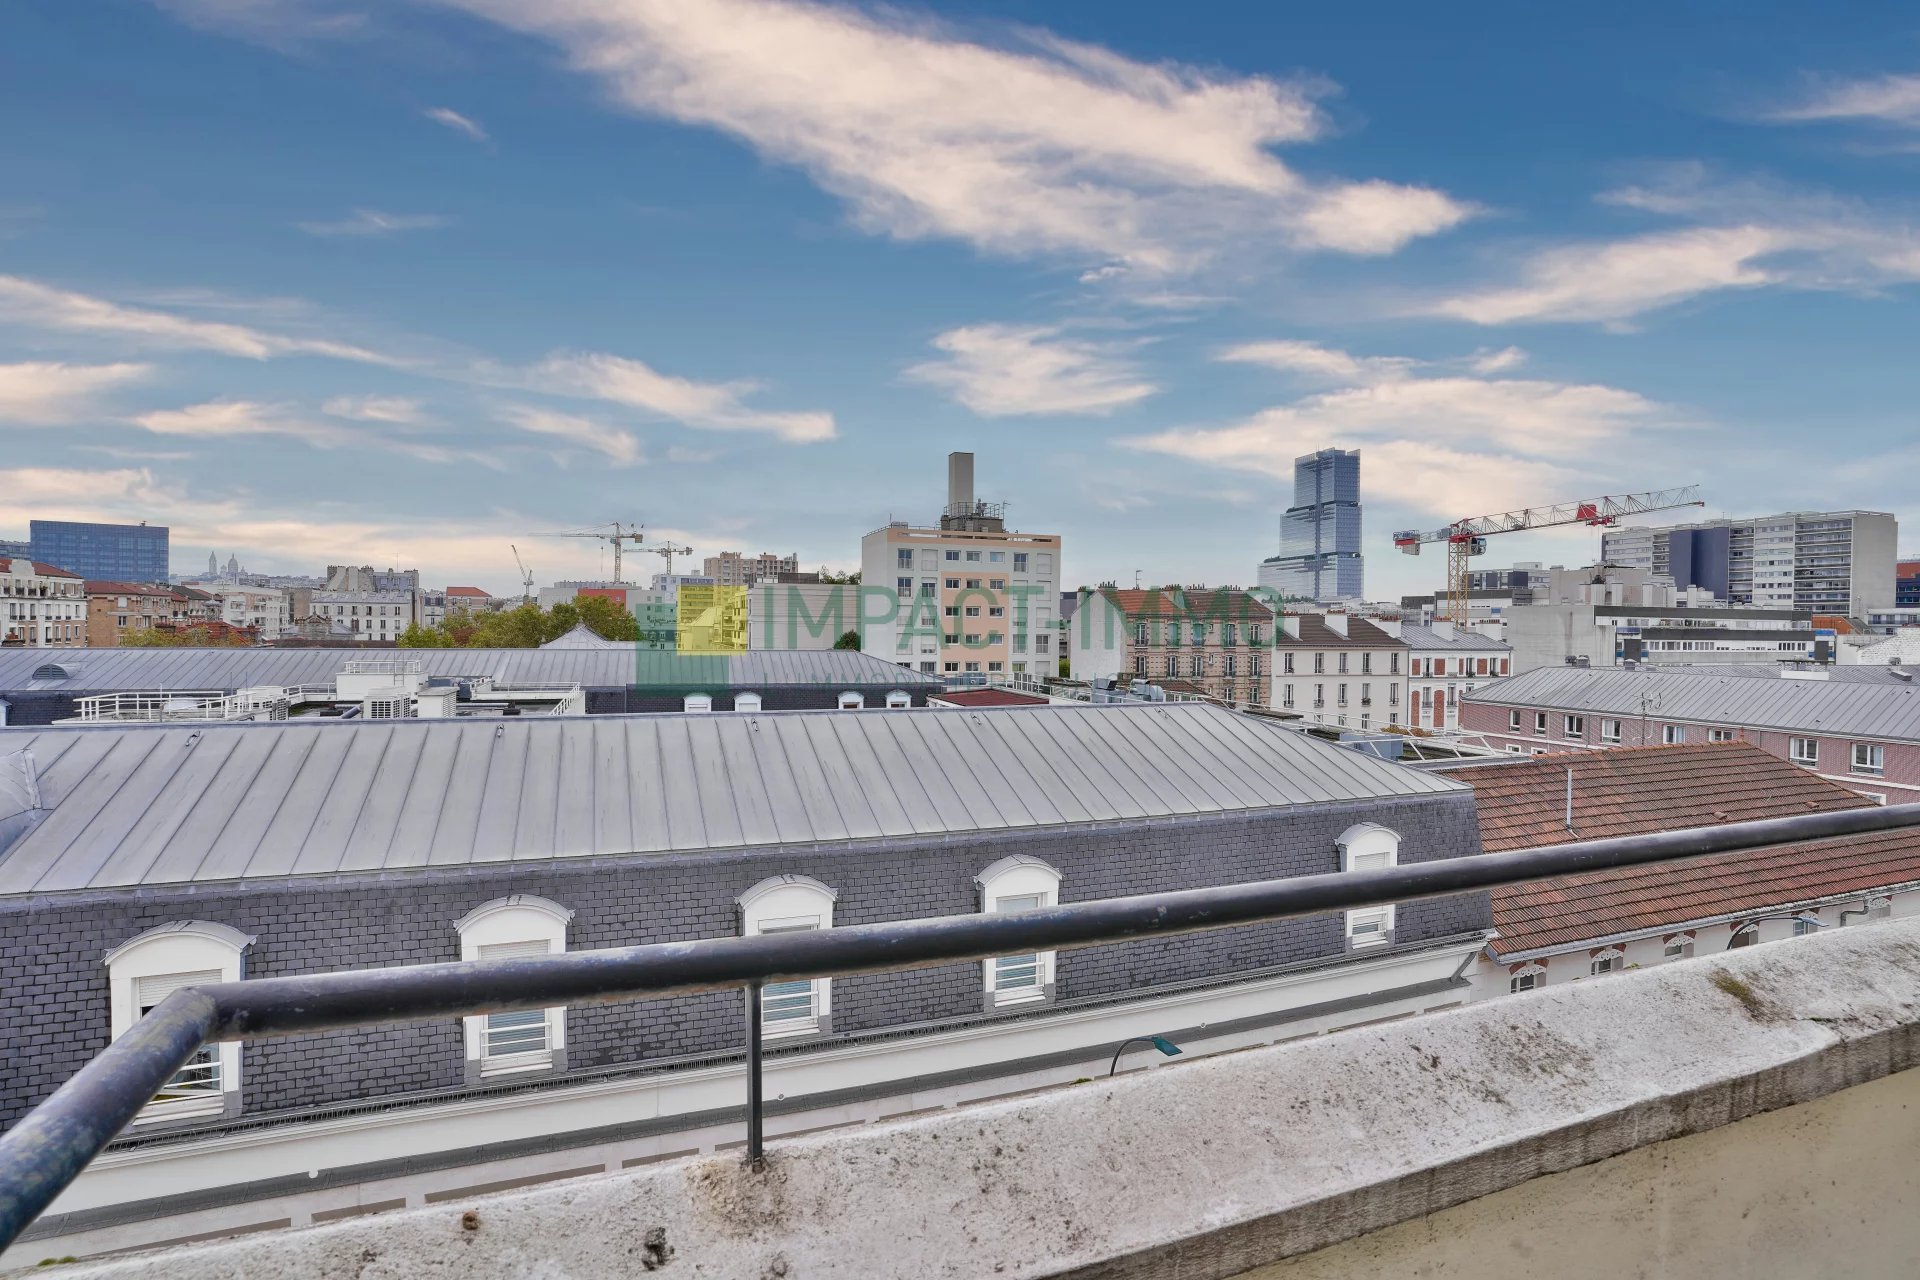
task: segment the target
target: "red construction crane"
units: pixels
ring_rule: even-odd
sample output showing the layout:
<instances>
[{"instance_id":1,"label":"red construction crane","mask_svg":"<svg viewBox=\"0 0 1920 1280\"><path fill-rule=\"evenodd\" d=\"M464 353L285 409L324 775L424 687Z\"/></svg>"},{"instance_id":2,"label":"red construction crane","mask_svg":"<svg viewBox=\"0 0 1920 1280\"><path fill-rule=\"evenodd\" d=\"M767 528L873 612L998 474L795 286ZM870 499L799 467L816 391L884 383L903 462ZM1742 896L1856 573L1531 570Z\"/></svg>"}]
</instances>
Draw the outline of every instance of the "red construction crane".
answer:
<instances>
[{"instance_id":1,"label":"red construction crane","mask_svg":"<svg viewBox=\"0 0 1920 1280\"><path fill-rule=\"evenodd\" d=\"M1607 496L1463 519L1442 528L1428 531L1410 530L1393 533L1393 542L1403 553L1418 555L1424 543L1446 542L1448 549L1447 594L1447 619L1462 627L1468 623L1468 557L1484 553L1488 535L1579 523L1598 527L1615 525L1622 517L1680 507L1704 505L1697 484L1678 488L1617 496Z\"/></svg>"}]
</instances>

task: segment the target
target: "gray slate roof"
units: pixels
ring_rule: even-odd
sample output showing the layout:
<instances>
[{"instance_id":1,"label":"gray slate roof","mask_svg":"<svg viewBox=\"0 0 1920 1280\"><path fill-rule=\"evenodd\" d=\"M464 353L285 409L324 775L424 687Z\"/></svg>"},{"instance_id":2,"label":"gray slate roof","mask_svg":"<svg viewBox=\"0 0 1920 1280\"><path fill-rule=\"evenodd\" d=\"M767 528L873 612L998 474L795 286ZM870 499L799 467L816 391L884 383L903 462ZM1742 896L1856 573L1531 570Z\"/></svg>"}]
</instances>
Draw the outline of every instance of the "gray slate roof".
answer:
<instances>
[{"instance_id":1,"label":"gray slate roof","mask_svg":"<svg viewBox=\"0 0 1920 1280\"><path fill-rule=\"evenodd\" d=\"M0 895L442 867L537 863L556 858L700 851L781 844L955 835L1465 791L1463 783L1397 766L1207 704L842 711L177 726L0 730L0 754L32 751L45 817L0 856Z\"/></svg>"},{"instance_id":2,"label":"gray slate roof","mask_svg":"<svg viewBox=\"0 0 1920 1280\"><path fill-rule=\"evenodd\" d=\"M1549 666L1477 688L1464 696L1472 703L1505 707L1562 709L1567 711L1737 727L1785 730L1839 736L1920 742L1920 687L1896 681L1786 679L1781 674L1705 672L1678 669L1570 668Z\"/></svg>"},{"instance_id":3,"label":"gray slate roof","mask_svg":"<svg viewBox=\"0 0 1920 1280\"><path fill-rule=\"evenodd\" d=\"M1417 624L1402 624L1401 637L1412 650L1456 650L1483 652L1510 651L1511 645L1473 630L1464 635L1456 632L1454 638L1444 638L1431 627Z\"/></svg>"},{"instance_id":4,"label":"gray slate roof","mask_svg":"<svg viewBox=\"0 0 1920 1280\"><path fill-rule=\"evenodd\" d=\"M13 690L145 691L150 690L232 690L263 685L323 684L331 682L348 661L419 660L428 676L493 676L502 681L571 681L590 687L710 685L745 689L801 685L918 687L939 686L941 680L856 651L759 651L723 656L644 650L625 645L609 649L294 649L204 648L0 649L0 697ZM64 681L34 680L34 671L53 663L73 673Z\"/></svg>"}]
</instances>

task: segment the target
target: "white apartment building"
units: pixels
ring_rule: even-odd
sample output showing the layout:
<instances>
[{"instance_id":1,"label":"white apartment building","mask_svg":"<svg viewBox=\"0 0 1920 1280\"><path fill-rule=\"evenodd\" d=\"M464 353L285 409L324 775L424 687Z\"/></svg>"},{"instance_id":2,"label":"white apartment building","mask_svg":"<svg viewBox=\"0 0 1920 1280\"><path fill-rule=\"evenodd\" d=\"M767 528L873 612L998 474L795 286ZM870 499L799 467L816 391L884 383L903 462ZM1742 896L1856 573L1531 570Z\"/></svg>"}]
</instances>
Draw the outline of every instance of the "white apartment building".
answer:
<instances>
[{"instance_id":1,"label":"white apartment building","mask_svg":"<svg viewBox=\"0 0 1920 1280\"><path fill-rule=\"evenodd\" d=\"M1321 726L1366 730L1404 724L1408 644L1378 623L1345 613L1283 614L1277 620L1270 706Z\"/></svg>"},{"instance_id":2,"label":"white apartment building","mask_svg":"<svg viewBox=\"0 0 1920 1280\"><path fill-rule=\"evenodd\" d=\"M863 651L924 673L989 682L1021 676L1051 674L1057 670L1061 537L1005 530L1003 504L980 502L973 497L973 455L957 452L949 455L949 501L937 527L920 527L897 521L863 538L859 616L852 626L861 632Z\"/></svg>"},{"instance_id":3,"label":"white apartment building","mask_svg":"<svg viewBox=\"0 0 1920 1280\"><path fill-rule=\"evenodd\" d=\"M0 643L29 647L82 647L86 644L87 608L84 579L59 567L23 558L0 559L0 599L5 609L0 615Z\"/></svg>"},{"instance_id":4,"label":"white apartment building","mask_svg":"<svg viewBox=\"0 0 1920 1280\"><path fill-rule=\"evenodd\" d=\"M290 610L287 592L269 588L203 585L220 603L220 618L232 626L256 628L261 641L280 638L290 626Z\"/></svg>"},{"instance_id":5,"label":"white apartment building","mask_svg":"<svg viewBox=\"0 0 1920 1280\"><path fill-rule=\"evenodd\" d=\"M1731 603L1848 616L1893 606L1898 522L1889 512L1846 511L1842 512L1791 512L1740 520L1725 519L1681 525L1611 529L1602 535L1603 559L1610 564L1636 567L1671 578L1679 588L1700 587Z\"/></svg>"},{"instance_id":6,"label":"white apartment building","mask_svg":"<svg viewBox=\"0 0 1920 1280\"><path fill-rule=\"evenodd\" d=\"M335 630L351 633L354 639L364 641L396 641L409 625L419 620L419 593L410 591L351 592L323 590L313 592L311 611L327 619Z\"/></svg>"},{"instance_id":7,"label":"white apartment building","mask_svg":"<svg viewBox=\"0 0 1920 1280\"><path fill-rule=\"evenodd\" d=\"M798 558L796 554L781 556L775 553L762 553L755 557L729 551L705 558L703 566L704 576L712 579L716 586L749 586L762 581L776 581L781 573L798 573Z\"/></svg>"},{"instance_id":8,"label":"white apartment building","mask_svg":"<svg viewBox=\"0 0 1920 1280\"><path fill-rule=\"evenodd\" d=\"M1409 702L1405 724L1432 732L1458 730L1460 699L1476 687L1511 674L1512 651L1509 645L1471 628L1462 628L1441 620L1422 627L1376 619L1375 625L1407 643Z\"/></svg>"}]
</instances>

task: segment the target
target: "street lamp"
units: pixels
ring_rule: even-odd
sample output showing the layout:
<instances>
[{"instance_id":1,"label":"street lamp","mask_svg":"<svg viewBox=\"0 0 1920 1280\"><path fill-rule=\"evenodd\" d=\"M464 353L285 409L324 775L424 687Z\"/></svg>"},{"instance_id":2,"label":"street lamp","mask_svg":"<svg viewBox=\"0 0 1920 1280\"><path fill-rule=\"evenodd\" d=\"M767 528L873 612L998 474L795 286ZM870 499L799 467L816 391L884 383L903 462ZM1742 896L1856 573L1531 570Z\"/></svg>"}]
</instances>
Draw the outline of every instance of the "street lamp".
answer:
<instances>
[{"instance_id":1,"label":"street lamp","mask_svg":"<svg viewBox=\"0 0 1920 1280\"><path fill-rule=\"evenodd\" d=\"M1149 1043L1164 1055L1175 1056L1182 1053L1182 1049L1171 1041L1160 1035L1134 1037L1124 1041L1117 1047L1109 1072L1110 1077L1114 1074L1121 1056L1129 1045L1137 1043Z\"/></svg>"}]
</instances>

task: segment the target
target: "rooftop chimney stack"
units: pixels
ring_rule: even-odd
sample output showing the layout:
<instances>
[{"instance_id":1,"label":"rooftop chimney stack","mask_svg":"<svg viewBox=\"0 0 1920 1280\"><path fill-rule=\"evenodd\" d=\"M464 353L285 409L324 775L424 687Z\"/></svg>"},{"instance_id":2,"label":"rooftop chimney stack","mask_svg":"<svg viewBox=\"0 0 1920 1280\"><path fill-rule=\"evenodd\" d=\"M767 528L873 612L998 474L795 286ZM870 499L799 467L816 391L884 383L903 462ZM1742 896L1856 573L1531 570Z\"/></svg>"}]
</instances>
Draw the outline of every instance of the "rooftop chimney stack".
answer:
<instances>
[{"instance_id":1,"label":"rooftop chimney stack","mask_svg":"<svg viewBox=\"0 0 1920 1280\"><path fill-rule=\"evenodd\" d=\"M950 452L948 459L948 499L941 520L942 529L981 532L1004 532L1004 503L983 503L974 498L974 455L970 452Z\"/></svg>"}]
</instances>

